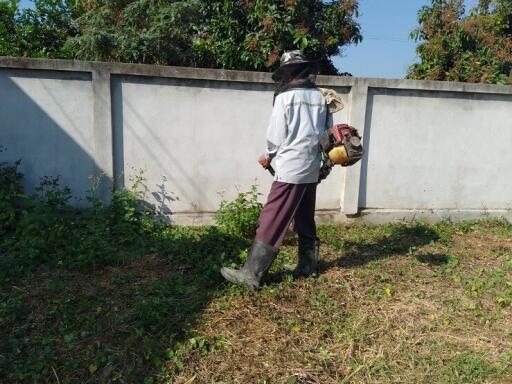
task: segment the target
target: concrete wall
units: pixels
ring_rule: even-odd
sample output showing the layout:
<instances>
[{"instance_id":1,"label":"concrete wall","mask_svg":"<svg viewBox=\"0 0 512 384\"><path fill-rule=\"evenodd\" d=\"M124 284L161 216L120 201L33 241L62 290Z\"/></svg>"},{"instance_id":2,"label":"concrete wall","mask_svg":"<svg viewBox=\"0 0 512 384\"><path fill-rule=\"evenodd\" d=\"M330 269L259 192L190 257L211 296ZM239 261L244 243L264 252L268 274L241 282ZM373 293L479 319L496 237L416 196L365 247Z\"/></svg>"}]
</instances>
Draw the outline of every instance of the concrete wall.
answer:
<instances>
[{"instance_id":1,"label":"concrete wall","mask_svg":"<svg viewBox=\"0 0 512 384\"><path fill-rule=\"evenodd\" d=\"M379 89L374 89L370 91L366 118L369 129L365 138L369 151L364 164L359 206L370 208L425 209L444 209L485 208L489 209L512 208L512 152L509 147L512 143L512 97L503 95L443 92L425 92Z\"/></svg>"},{"instance_id":2,"label":"concrete wall","mask_svg":"<svg viewBox=\"0 0 512 384\"><path fill-rule=\"evenodd\" d=\"M116 157L115 173L125 177L117 184L124 185L142 169L152 191L163 201L166 195L169 208L176 213L215 212L223 198L229 200L235 197L238 189L245 190L256 182L262 191L269 190L272 177L256 163L257 157L265 150L265 132L272 106L273 88L272 84L242 84L224 81L184 80L180 79L128 77L122 76L113 79L114 123ZM319 210L339 210L343 180L341 167L319 191ZM339 112L338 119L346 121L346 112ZM341 87L340 91L346 94L347 90Z\"/></svg>"},{"instance_id":3,"label":"concrete wall","mask_svg":"<svg viewBox=\"0 0 512 384\"><path fill-rule=\"evenodd\" d=\"M0 155L0 160L22 158L27 187L30 191L44 175L61 175L62 183L71 187L77 197L82 197L91 184L87 176L104 174L99 193L107 200L113 183L118 188L130 185L132 179L143 171L148 201L181 223L198 223L208 221L222 199L232 199L238 190L245 191L256 182L264 195L268 192L272 177L255 163L265 144L264 134L272 106L273 85L269 74L262 73L90 62L0 58L0 143L9 149ZM401 218L421 217L434 220L443 217L462 218L496 215L511 217L512 197L512 87L487 85L319 76L318 84L335 89L342 95L347 107L334 117L335 122L348 122L361 130L367 152L363 161L347 169L338 168L319 187L317 205L319 217L341 220L360 215L364 220L385 221Z\"/></svg>"},{"instance_id":4,"label":"concrete wall","mask_svg":"<svg viewBox=\"0 0 512 384\"><path fill-rule=\"evenodd\" d=\"M22 159L21 170L25 176L25 187L30 194L42 176L60 176L63 182L67 185L79 196L83 196L86 190L89 176L98 172L94 159L94 139L92 111L92 82L90 73L61 73L43 70L39 71L31 70L5 69L0 71L0 144L9 149L4 155L10 160Z\"/></svg>"}]
</instances>

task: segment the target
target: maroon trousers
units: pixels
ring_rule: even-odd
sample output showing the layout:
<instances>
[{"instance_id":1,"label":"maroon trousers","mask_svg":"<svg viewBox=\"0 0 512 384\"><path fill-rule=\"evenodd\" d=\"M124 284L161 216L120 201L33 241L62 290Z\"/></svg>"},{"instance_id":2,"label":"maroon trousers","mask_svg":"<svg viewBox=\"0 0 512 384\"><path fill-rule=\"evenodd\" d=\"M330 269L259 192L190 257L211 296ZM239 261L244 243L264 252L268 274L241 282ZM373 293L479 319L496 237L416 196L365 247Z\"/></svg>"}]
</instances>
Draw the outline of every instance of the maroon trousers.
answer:
<instances>
[{"instance_id":1,"label":"maroon trousers","mask_svg":"<svg viewBox=\"0 0 512 384\"><path fill-rule=\"evenodd\" d=\"M294 222L294 229L300 237L308 238L314 241L316 238L316 227L314 218L315 208L317 183L303 184L292 184L274 181L271 188L267 201L259 217L259 223L256 234L257 239L275 247L279 248L293 219Z\"/></svg>"}]
</instances>

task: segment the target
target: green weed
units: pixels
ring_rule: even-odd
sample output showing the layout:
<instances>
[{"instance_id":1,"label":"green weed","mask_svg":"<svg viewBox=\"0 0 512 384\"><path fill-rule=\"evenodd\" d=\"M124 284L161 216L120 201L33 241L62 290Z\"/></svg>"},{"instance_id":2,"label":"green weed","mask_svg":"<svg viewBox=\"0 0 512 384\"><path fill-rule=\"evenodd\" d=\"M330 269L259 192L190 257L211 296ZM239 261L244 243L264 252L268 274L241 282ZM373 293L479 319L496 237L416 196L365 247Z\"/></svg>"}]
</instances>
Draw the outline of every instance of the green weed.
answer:
<instances>
[{"instance_id":1,"label":"green weed","mask_svg":"<svg viewBox=\"0 0 512 384\"><path fill-rule=\"evenodd\" d=\"M11 230L14 226L20 211L19 203L26 198L23 192L22 182L23 176L18 170L21 160L19 160L11 164L6 162L0 162L0 236L3 236ZM0 153L6 151L0 144Z\"/></svg>"},{"instance_id":2,"label":"green weed","mask_svg":"<svg viewBox=\"0 0 512 384\"><path fill-rule=\"evenodd\" d=\"M444 383L455 384L478 383L482 383L486 381L486 379L497 372L497 368L492 364L487 361L481 356L477 354L464 353L456 356L454 360L442 371L442 379Z\"/></svg>"},{"instance_id":3,"label":"green weed","mask_svg":"<svg viewBox=\"0 0 512 384\"><path fill-rule=\"evenodd\" d=\"M257 221L263 205L258 200L259 194L256 185L253 185L249 191L245 192L240 192L234 201L229 202L225 200L221 202L220 207L216 214L215 219L217 225L227 233L236 236L240 236L247 239L252 239L256 233Z\"/></svg>"}]
</instances>

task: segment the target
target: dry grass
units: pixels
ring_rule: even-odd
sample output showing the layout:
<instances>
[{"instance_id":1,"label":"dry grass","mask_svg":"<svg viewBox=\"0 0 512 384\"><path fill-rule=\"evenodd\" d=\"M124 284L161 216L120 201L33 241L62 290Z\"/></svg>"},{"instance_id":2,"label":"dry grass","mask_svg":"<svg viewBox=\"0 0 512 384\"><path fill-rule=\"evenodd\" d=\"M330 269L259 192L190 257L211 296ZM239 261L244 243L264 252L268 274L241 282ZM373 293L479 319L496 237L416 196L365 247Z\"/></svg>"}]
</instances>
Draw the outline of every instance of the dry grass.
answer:
<instances>
[{"instance_id":1,"label":"dry grass","mask_svg":"<svg viewBox=\"0 0 512 384\"><path fill-rule=\"evenodd\" d=\"M399 245L397 253L381 252L382 239L387 238L394 243L392 236L385 235L365 246L365 260L360 263L347 263L343 248L327 244L322 247L323 264L329 266L318 280L310 279L292 283L288 280L265 287L256 295L234 289L229 296L216 298L205 310L194 329L197 334L210 341L208 348L192 348L182 345L181 356L183 367L173 380L163 375L162 382L188 383L512 383L512 310L496 301L499 294L512 293L512 238L487 233L484 229L476 232L455 231L450 242L426 240L421 246L416 239L401 237L400 241L416 244L403 253ZM481 281L488 281L496 271L503 279L487 285ZM294 247L289 245L282 251L286 254L294 254ZM474 290L472 284L485 285L484 289Z\"/></svg>"}]
</instances>

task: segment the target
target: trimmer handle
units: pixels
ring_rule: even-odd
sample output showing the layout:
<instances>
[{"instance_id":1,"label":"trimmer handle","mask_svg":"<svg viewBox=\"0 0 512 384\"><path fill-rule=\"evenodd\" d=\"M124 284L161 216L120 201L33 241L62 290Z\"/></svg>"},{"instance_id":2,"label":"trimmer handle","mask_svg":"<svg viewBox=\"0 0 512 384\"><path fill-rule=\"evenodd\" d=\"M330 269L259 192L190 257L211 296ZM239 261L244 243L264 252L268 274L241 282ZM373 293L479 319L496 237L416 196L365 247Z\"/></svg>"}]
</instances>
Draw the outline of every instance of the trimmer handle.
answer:
<instances>
[{"instance_id":1,"label":"trimmer handle","mask_svg":"<svg viewBox=\"0 0 512 384\"><path fill-rule=\"evenodd\" d=\"M271 165L269 165L266 169L269 171L272 176L275 176L275 171Z\"/></svg>"}]
</instances>

